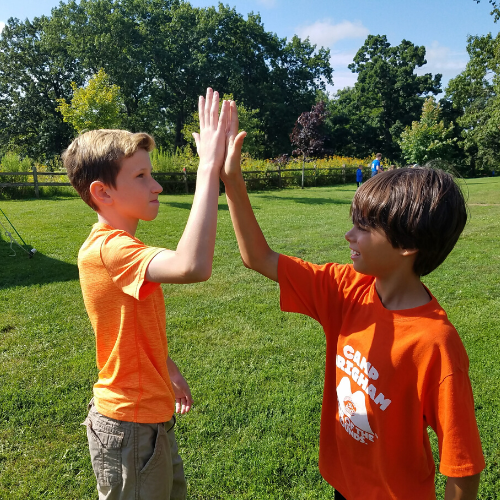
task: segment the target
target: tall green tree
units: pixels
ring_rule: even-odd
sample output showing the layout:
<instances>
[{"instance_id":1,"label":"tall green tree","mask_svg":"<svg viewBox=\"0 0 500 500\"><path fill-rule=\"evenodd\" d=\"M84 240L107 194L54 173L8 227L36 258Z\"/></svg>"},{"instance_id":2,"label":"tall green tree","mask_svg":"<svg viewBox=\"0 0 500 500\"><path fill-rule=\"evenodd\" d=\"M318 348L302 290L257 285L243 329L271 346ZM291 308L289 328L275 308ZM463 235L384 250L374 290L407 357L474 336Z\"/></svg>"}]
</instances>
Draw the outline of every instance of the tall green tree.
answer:
<instances>
[{"instance_id":1,"label":"tall green tree","mask_svg":"<svg viewBox=\"0 0 500 500\"><path fill-rule=\"evenodd\" d=\"M499 52L500 48L500 36L493 37L489 34L484 36L469 36L467 48L470 58L465 70L455 78L450 81L446 91L446 98L451 102L453 107L459 114L457 121L462 129L461 136L461 145L472 176L483 170L487 171L496 168L500 160L500 60Z\"/></svg>"},{"instance_id":2,"label":"tall green tree","mask_svg":"<svg viewBox=\"0 0 500 500\"><path fill-rule=\"evenodd\" d=\"M18 129L12 126L0 135L0 143L13 142L24 145L27 126L22 113L33 117L33 124L49 123L48 118L32 112L33 108L42 108L52 119L47 135L52 143L49 148L38 140L39 131L32 128L29 142L37 152L61 150L66 146L71 130L56 110L56 99L68 99L72 96L71 80L80 86L102 68L114 83L120 86L124 105L124 127L134 131L145 131L154 135L159 145L172 150L185 144L182 129L196 108L198 96L210 85L222 93L233 93L236 99L248 109L259 110L256 117L260 122L266 145L264 157L291 150L288 137L297 116L315 103L316 90L325 88L325 82L332 82L328 50L320 49L296 37L288 41L266 31L258 15L250 14L245 18L234 10L221 4L217 7L195 8L183 0L71 0L53 9L50 17L34 22L20 23L16 21L1 34L5 44L2 62L6 64L0 82L1 96L8 95L7 103L23 103L20 107L6 105L3 109L3 123L18 123ZM37 78L31 78L22 68L37 68ZM23 88L31 85L35 90L28 96ZM20 40L22 30L28 31L24 41ZM42 81L51 89L43 88Z\"/></svg>"},{"instance_id":3,"label":"tall green tree","mask_svg":"<svg viewBox=\"0 0 500 500\"><path fill-rule=\"evenodd\" d=\"M79 88L73 81L71 85L74 92L70 104L63 98L56 100L60 104L56 109L62 114L65 122L70 123L78 135L86 130L93 130L101 128L119 128L122 122L121 113L123 109L123 100L121 94L120 87L111 83L109 78L101 67L97 74L92 77L84 87Z\"/></svg>"},{"instance_id":4,"label":"tall green tree","mask_svg":"<svg viewBox=\"0 0 500 500\"><path fill-rule=\"evenodd\" d=\"M435 159L439 159L451 161L453 157L454 150L453 146L457 139L453 137L454 131L453 123L447 127L441 119L441 108L439 102L438 104L432 96L425 100L422 110L422 115L419 121L414 121L411 126L406 127L399 140L403 156L408 163L413 163L424 164Z\"/></svg>"},{"instance_id":5,"label":"tall green tree","mask_svg":"<svg viewBox=\"0 0 500 500\"><path fill-rule=\"evenodd\" d=\"M497 169L500 161L500 33L493 37L492 33L482 36L469 36L467 48L469 56L469 61L464 71L449 82L445 96L448 107L457 115L456 122L461 128L461 137L460 144L464 157L464 162L470 175L475 175ZM497 1L489 1L493 8L492 13L496 23L500 18L500 8Z\"/></svg>"},{"instance_id":6,"label":"tall green tree","mask_svg":"<svg viewBox=\"0 0 500 500\"><path fill-rule=\"evenodd\" d=\"M71 55L66 42L60 35L50 18L43 17L22 21L13 18L9 19L0 36L0 151L13 150L23 156L28 156L41 161L49 161L57 155L69 144L72 134L70 126L63 122L63 117L55 110L57 98L68 98L72 93L70 81L81 84L83 80L78 61Z\"/></svg>"},{"instance_id":7,"label":"tall green tree","mask_svg":"<svg viewBox=\"0 0 500 500\"><path fill-rule=\"evenodd\" d=\"M352 72L358 74L358 79L353 88L338 92L330 105L332 134L344 139L341 144L356 143L355 151L348 151L360 156L366 156L377 150L392 158L397 158L400 154L400 149L397 141L403 129L419 118L422 106L426 96L430 94L438 94L441 90L441 75L417 75L415 70L425 64L425 47L416 45L404 39L398 46L391 46L385 35L369 35L349 66Z\"/></svg>"}]
</instances>

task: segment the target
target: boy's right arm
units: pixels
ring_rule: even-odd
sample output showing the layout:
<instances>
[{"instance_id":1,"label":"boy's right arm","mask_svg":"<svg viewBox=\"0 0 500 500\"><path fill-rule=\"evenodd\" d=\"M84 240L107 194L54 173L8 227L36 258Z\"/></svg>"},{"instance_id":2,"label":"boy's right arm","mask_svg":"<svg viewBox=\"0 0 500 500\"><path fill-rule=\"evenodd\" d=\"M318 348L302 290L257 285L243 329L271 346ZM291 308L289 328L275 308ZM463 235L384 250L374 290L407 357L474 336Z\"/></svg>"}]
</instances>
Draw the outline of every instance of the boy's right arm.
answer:
<instances>
[{"instance_id":1,"label":"boy's right arm","mask_svg":"<svg viewBox=\"0 0 500 500\"><path fill-rule=\"evenodd\" d=\"M200 134L194 134L200 160L197 174L196 189L190 214L182 236L175 251L165 250L157 254L149 263L146 273L146 279L151 282L170 283L191 283L205 281L211 276L215 242L219 191L219 177L224 158L226 143L227 117L229 105L228 101L223 102L219 118L219 100L218 93L209 88L205 99L200 96L199 103Z\"/></svg>"},{"instance_id":2,"label":"boy's right arm","mask_svg":"<svg viewBox=\"0 0 500 500\"><path fill-rule=\"evenodd\" d=\"M221 172L221 177L225 185L228 204L240 252L244 265L275 281L278 281L278 264L279 254L270 248L259 226L250 203L240 166L241 150L246 132L238 133L238 116L235 102L231 100L228 128L225 163Z\"/></svg>"}]
</instances>

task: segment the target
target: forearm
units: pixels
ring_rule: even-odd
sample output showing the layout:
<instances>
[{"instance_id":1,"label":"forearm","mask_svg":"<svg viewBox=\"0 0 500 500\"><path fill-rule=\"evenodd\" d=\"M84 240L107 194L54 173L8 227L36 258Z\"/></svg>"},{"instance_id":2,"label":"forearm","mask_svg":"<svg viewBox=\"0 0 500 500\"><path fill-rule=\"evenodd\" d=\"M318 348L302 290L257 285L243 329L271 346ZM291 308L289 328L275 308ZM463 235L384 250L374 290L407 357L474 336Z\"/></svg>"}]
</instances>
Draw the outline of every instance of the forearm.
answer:
<instances>
[{"instance_id":1,"label":"forearm","mask_svg":"<svg viewBox=\"0 0 500 500\"><path fill-rule=\"evenodd\" d=\"M235 232L241 256L245 266L254 270L275 281L278 281L277 270L278 259L279 255L270 248L255 217L253 210L250 203L245 184L241 174L226 182L226 194L231 217Z\"/></svg>"},{"instance_id":2,"label":"forearm","mask_svg":"<svg viewBox=\"0 0 500 500\"><path fill-rule=\"evenodd\" d=\"M452 477L448 477L446 487L444 500L476 500L480 481L480 474L475 474L477 475L458 478Z\"/></svg>"},{"instance_id":3,"label":"forearm","mask_svg":"<svg viewBox=\"0 0 500 500\"><path fill-rule=\"evenodd\" d=\"M218 172L200 165L197 178L195 194L190 214L185 229L176 249L176 262L180 269L183 269L185 274L195 281L204 281L211 276L216 235L219 189L219 181Z\"/></svg>"}]
</instances>

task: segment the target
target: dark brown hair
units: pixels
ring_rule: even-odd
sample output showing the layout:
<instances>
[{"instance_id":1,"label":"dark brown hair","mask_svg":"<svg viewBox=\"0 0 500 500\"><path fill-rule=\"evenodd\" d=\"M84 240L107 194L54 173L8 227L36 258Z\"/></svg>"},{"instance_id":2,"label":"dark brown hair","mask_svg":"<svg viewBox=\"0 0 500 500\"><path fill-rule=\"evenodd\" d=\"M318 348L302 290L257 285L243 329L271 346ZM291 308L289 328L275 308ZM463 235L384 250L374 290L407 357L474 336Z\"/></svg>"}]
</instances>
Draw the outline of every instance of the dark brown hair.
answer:
<instances>
[{"instance_id":1,"label":"dark brown hair","mask_svg":"<svg viewBox=\"0 0 500 500\"><path fill-rule=\"evenodd\" d=\"M383 230L393 248L414 249L418 250L414 266L415 273L420 276L426 275L438 267L452 250L464 228L467 220L467 210L463 194L452 175L441 170L423 167L405 168L384 172L370 179L357 190L351 206L351 215L354 224Z\"/></svg>"},{"instance_id":2,"label":"dark brown hair","mask_svg":"<svg viewBox=\"0 0 500 500\"><path fill-rule=\"evenodd\" d=\"M70 181L81 197L90 207L97 211L97 207L93 201L90 192L91 183L98 180L111 187L116 187L116 178L120 170L120 160L131 156L139 149L143 149L149 152L155 147L154 139L146 133L133 133L123 130L101 129L86 132L77 137L62 154L62 159Z\"/></svg>"}]
</instances>

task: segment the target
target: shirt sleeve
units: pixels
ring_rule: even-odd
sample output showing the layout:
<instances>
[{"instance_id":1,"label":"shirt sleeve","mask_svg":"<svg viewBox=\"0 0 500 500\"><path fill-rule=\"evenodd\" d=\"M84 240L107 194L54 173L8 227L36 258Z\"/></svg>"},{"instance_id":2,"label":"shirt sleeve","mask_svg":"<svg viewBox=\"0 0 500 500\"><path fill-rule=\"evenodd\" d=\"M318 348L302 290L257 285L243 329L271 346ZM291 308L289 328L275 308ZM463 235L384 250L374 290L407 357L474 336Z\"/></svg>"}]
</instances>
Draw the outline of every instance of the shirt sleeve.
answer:
<instances>
[{"instance_id":1,"label":"shirt sleeve","mask_svg":"<svg viewBox=\"0 0 500 500\"><path fill-rule=\"evenodd\" d=\"M290 256L280 255L278 263L278 278L280 289L280 306L282 311L299 313L307 315L324 325L330 321L332 317L341 318L342 296L339 285L344 266L334 264L316 265Z\"/></svg>"},{"instance_id":2,"label":"shirt sleeve","mask_svg":"<svg viewBox=\"0 0 500 500\"><path fill-rule=\"evenodd\" d=\"M427 421L437 434L440 458L440 465L439 469L442 474L449 477L464 477L474 475L482 471L485 467L485 463L478 429L475 416L473 396L468 374L460 370L455 373L446 377L431 393L426 414Z\"/></svg>"},{"instance_id":3,"label":"shirt sleeve","mask_svg":"<svg viewBox=\"0 0 500 500\"><path fill-rule=\"evenodd\" d=\"M122 291L138 300L143 300L157 289L161 284L147 281L145 276L150 261L159 253L165 249L161 248L147 246L124 231L113 231L103 241L100 249L101 259L112 280Z\"/></svg>"}]
</instances>

